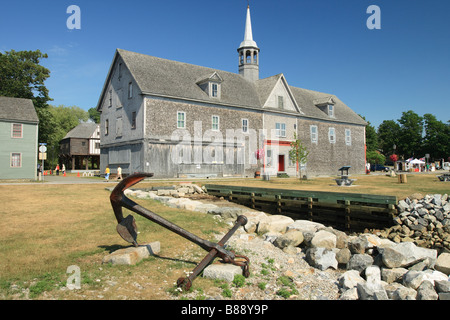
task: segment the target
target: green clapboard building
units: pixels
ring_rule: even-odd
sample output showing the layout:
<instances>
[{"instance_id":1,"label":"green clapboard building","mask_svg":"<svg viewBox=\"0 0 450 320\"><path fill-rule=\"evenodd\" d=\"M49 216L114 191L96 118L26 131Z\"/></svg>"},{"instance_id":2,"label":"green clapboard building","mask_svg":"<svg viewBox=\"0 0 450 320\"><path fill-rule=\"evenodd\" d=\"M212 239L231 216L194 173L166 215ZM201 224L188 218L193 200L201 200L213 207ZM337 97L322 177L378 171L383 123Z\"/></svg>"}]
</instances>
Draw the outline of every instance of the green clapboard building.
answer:
<instances>
[{"instance_id":1,"label":"green clapboard building","mask_svg":"<svg viewBox=\"0 0 450 320\"><path fill-rule=\"evenodd\" d=\"M28 99L5 97L0 97L0 179L36 179L37 175L37 165L38 161L37 157L38 149L38 118L32 100Z\"/></svg>"}]
</instances>

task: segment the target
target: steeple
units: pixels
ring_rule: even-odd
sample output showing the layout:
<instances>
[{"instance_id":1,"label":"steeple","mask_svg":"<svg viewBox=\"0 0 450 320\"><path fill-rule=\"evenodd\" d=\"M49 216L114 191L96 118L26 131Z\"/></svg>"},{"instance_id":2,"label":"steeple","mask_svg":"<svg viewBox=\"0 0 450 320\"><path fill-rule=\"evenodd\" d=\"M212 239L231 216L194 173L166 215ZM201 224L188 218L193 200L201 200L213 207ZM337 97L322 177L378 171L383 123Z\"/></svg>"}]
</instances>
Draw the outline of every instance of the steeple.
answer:
<instances>
[{"instance_id":1,"label":"steeple","mask_svg":"<svg viewBox=\"0 0 450 320\"><path fill-rule=\"evenodd\" d=\"M239 74L245 78L251 81L255 81L259 79L259 49L256 43L253 39L250 12L250 6L247 7L247 12L245 28L244 39L237 50L239 54Z\"/></svg>"}]
</instances>

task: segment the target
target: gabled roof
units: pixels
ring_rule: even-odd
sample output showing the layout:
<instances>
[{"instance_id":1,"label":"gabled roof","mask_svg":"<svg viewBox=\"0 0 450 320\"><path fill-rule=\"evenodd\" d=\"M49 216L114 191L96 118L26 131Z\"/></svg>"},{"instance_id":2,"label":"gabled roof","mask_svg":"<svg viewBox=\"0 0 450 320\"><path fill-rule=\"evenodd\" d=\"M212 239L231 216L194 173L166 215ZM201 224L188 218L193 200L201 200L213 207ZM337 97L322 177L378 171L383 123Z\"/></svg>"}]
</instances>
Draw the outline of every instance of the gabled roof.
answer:
<instances>
[{"instance_id":1,"label":"gabled roof","mask_svg":"<svg viewBox=\"0 0 450 320\"><path fill-rule=\"evenodd\" d=\"M8 97L0 96L0 120L15 121L19 122L34 123L38 123L39 121L34 105L31 99L17 98Z\"/></svg>"},{"instance_id":2,"label":"gabled roof","mask_svg":"<svg viewBox=\"0 0 450 320\"><path fill-rule=\"evenodd\" d=\"M63 140L65 139L72 138L76 138L89 139L97 129L99 125L98 124L91 122L93 123L82 123L77 126L67 133Z\"/></svg>"},{"instance_id":3,"label":"gabled roof","mask_svg":"<svg viewBox=\"0 0 450 320\"><path fill-rule=\"evenodd\" d=\"M116 62L121 59L130 72L138 87L141 94L208 103L219 105L254 109L264 111L263 107L278 82L282 79L299 112L291 112L303 117L363 125L367 124L364 120L334 95L295 87L288 85L284 75L280 74L253 82L238 74L190 64L160 58L143 54L117 49L107 77L96 109L101 111L101 105ZM219 99L210 96L199 87L198 83L212 78L221 80L221 95ZM327 102L333 100L335 107L335 116L331 119L317 106L318 102Z\"/></svg>"},{"instance_id":4,"label":"gabled roof","mask_svg":"<svg viewBox=\"0 0 450 320\"><path fill-rule=\"evenodd\" d=\"M120 49L117 49L116 54L111 67L96 110L99 110L101 101L106 89L107 84L112 72L112 67L120 57L133 76L142 94L169 97L204 102L217 103L217 99L211 97L202 90L197 84L199 80L208 78L215 73L223 80L221 84L221 96L220 103L225 105L254 108L260 108L260 103L255 85L238 74L213 69L175 61L168 60L147 55L132 52Z\"/></svg>"}]
</instances>

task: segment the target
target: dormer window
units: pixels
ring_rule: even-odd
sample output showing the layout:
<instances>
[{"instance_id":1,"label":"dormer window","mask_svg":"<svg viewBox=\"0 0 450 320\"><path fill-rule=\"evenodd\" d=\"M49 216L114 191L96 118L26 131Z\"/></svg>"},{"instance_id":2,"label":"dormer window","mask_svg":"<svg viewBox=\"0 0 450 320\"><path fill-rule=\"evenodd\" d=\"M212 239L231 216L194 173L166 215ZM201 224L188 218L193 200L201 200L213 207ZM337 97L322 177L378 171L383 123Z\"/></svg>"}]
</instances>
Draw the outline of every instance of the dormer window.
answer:
<instances>
[{"instance_id":1,"label":"dormer window","mask_svg":"<svg viewBox=\"0 0 450 320\"><path fill-rule=\"evenodd\" d=\"M284 97L282 96L278 96L278 108L280 109L284 109Z\"/></svg>"},{"instance_id":2,"label":"dormer window","mask_svg":"<svg viewBox=\"0 0 450 320\"><path fill-rule=\"evenodd\" d=\"M197 85L211 98L215 98L220 99L221 95L221 84L223 80L222 79L215 71L212 75L205 79L203 79L197 82Z\"/></svg>"},{"instance_id":3,"label":"dormer window","mask_svg":"<svg viewBox=\"0 0 450 320\"><path fill-rule=\"evenodd\" d=\"M334 105L330 104L328 106L328 116L330 117L334 117Z\"/></svg>"},{"instance_id":4,"label":"dormer window","mask_svg":"<svg viewBox=\"0 0 450 320\"><path fill-rule=\"evenodd\" d=\"M215 83L211 83L211 96L214 97L218 97L218 90L219 84Z\"/></svg>"}]
</instances>

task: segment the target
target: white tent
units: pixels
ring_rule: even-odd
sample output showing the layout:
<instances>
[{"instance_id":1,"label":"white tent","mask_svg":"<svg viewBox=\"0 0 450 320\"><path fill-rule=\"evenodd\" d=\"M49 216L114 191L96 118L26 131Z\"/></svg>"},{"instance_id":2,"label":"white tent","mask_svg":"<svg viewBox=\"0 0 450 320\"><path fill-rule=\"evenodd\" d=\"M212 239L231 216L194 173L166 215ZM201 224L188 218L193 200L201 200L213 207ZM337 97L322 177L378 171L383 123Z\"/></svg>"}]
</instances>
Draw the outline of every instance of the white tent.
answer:
<instances>
[{"instance_id":1,"label":"white tent","mask_svg":"<svg viewBox=\"0 0 450 320\"><path fill-rule=\"evenodd\" d=\"M408 163L413 164L420 164L418 165L422 164L425 164L425 162L420 160L416 158L416 159L413 160Z\"/></svg>"}]
</instances>

